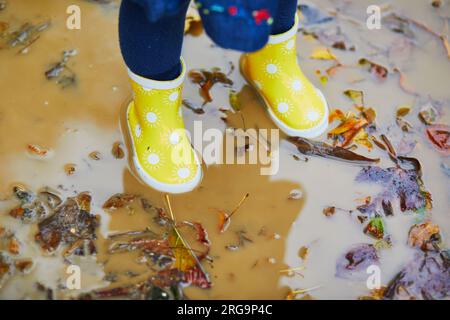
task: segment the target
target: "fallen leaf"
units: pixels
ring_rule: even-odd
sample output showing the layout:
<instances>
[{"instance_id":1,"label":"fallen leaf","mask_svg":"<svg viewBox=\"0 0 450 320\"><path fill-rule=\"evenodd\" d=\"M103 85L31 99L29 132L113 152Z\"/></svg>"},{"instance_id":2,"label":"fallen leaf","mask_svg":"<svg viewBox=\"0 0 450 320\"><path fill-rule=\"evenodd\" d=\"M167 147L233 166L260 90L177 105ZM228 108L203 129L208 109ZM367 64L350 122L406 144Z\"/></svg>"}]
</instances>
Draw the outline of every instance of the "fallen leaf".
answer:
<instances>
[{"instance_id":1,"label":"fallen leaf","mask_svg":"<svg viewBox=\"0 0 450 320\"><path fill-rule=\"evenodd\" d=\"M349 89L349 90L344 91L344 94L348 97L359 106L363 106L364 104L364 95L363 91Z\"/></svg>"},{"instance_id":2,"label":"fallen leaf","mask_svg":"<svg viewBox=\"0 0 450 320\"><path fill-rule=\"evenodd\" d=\"M231 221L231 219L228 214L222 211L220 212L219 213L219 226L218 224L219 233L223 233L227 230L230 225Z\"/></svg>"},{"instance_id":3,"label":"fallen leaf","mask_svg":"<svg viewBox=\"0 0 450 320\"><path fill-rule=\"evenodd\" d=\"M122 145L121 142L115 142L113 145L111 152L113 156L117 159L121 159L124 158L125 155L123 150L121 146Z\"/></svg>"},{"instance_id":4,"label":"fallen leaf","mask_svg":"<svg viewBox=\"0 0 450 320\"><path fill-rule=\"evenodd\" d=\"M369 222L364 229L364 233L376 239L381 239L384 237L385 231L384 223L381 217L373 217Z\"/></svg>"},{"instance_id":5,"label":"fallen leaf","mask_svg":"<svg viewBox=\"0 0 450 320\"><path fill-rule=\"evenodd\" d=\"M227 75L222 72L219 68L213 68L210 70L191 70L188 75L191 81L192 82L200 86L199 92L204 101L204 105L205 104L213 101L210 91L215 84L219 83L230 86L233 85L233 81L227 77Z\"/></svg>"},{"instance_id":6,"label":"fallen leaf","mask_svg":"<svg viewBox=\"0 0 450 320\"><path fill-rule=\"evenodd\" d=\"M329 217L335 214L336 210L336 207L332 206L328 207L327 207L323 209L323 214L327 217Z\"/></svg>"},{"instance_id":7,"label":"fallen leaf","mask_svg":"<svg viewBox=\"0 0 450 320\"><path fill-rule=\"evenodd\" d=\"M422 106L418 115L420 120L426 125L430 125L434 124L437 120L439 115L438 114L438 113L431 103L429 103Z\"/></svg>"},{"instance_id":8,"label":"fallen leaf","mask_svg":"<svg viewBox=\"0 0 450 320\"><path fill-rule=\"evenodd\" d=\"M380 80L384 80L387 78L388 74L388 69L382 66L367 59L363 58L359 60L359 65L367 68L369 72L370 72L374 75Z\"/></svg>"},{"instance_id":9,"label":"fallen leaf","mask_svg":"<svg viewBox=\"0 0 450 320\"><path fill-rule=\"evenodd\" d=\"M352 246L342 255L338 259L336 263L336 276L339 278L353 280L357 281L362 280L366 281L367 277L367 268L372 265L379 265L379 258L378 253L374 246L370 244L362 244L357 244Z\"/></svg>"},{"instance_id":10,"label":"fallen leaf","mask_svg":"<svg viewBox=\"0 0 450 320\"><path fill-rule=\"evenodd\" d=\"M241 111L241 105L238 92L237 92L234 90L230 90L229 95L229 101L231 106L235 112L237 112Z\"/></svg>"},{"instance_id":11,"label":"fallen leaf","mask_svg":"<svg viewBox=\"0 0 450 320\"><path fill-rule=\"evenodd\" d=\"M136 195L123 193L118 193L109 198L103 205L102 208L106 210L112 210L122 208L132 203L137 197Z\"/></svg>"},{"instance_id":12,"label":"fallen leaf","mask_svg":"<svg viewBox=\"0 0 450 320\"><path fill-rule=\"evenodd\" d=\"M50 149L42 147L38 145L34 144L29 144L27 147L28 152L32 155L37 156L43 158L48 157L50 153Z\"/></svg>"},{"instance_id":13,"label":"fallen leaf","mask_svg":"<svg viewBox=\"0 0 450 320\"><path fill-rule=\"evenodd\" d=\"M408 240L408 244L412 247L417 247L424 251L436 250L435 244L439 244L441 240L439 225L434 224L430 221L423 222L425 223L416 224L412 226L409 232Z\"/></svg>"},{"instance_id":14,"label":"fallen leaf","mask_svg":"<svg viewBox=\"0 0 450 320\"><path fill-rule=\"evenodd\" d=\"M93 159L91 160L95 160L97 161L101 159L101 155L100 152L96 151L94 151L89 154L89 158Z\"/></svg>"},{"instance_id":15,"label":"fallen leaf","mask_svg":"<svg viewBox=\"0 0 450 320\"><path fill-rule=\"evenodd\" d=\"M333 60L337 61L337 57L332 53L330 49L321 47L317 48L315 48L313 52L310 56L311 59L322 60Z\"/></svg>"},{"instance_id":16,"label":"fallen leaf","mask_svg":"<svg viewBox=\"0 0 450 320\"><path fill-rule=\"evenodd\" d=\"M309 248L305 246L304 246L299 249L298 256L303 260L305 260L306 259L309 252Z\"/></svg>"},{"instance_id":17,"label":"fallen leaf","mask_svg":"<svg viewBox=\"0 0 450 320\"><path fill-rule=\"evenodd\" d=\"M409 114L409 113L411 109L411 107L409 106L400 106L397 108L396 115L398 117L403 117Z\"/></svg>"},{"instance_id":18,"label":"fallen leaf","mask_svg":"<svg viewBox=\"0 0 450 320\"><path fill-rule=\"evenodd\" d=\"M64 170L66 174L67 175L69 176L74 174L76 170L76 165L74 164L68 164L64 165Z\"/></svg>"},{"instance_id":19,"label":"fallen leaf","mask_svg":"<svg viewBox=\"0 0 450 320\"><path fill-rule=\"evenodd\" d=\"M450 145L449 141L450 135L450 127L446 125L435 124L430 126L426 130L426 134L429 140L435 148L438 151L445 156L450 156Z\"/></svg>"},{"instance_id":20,"label":"fallen leaf","mask_svg":"<svg viewBox=\"0 0 450 320\"><path fill-rule=\"evenodd\" d=\"M334 147L322 142L318 142L309 140L304 138L296 137L290 137L288 140L296 146L299 152L306 155L317 156L350 163L361 165L379 162L380 159L371 159L360 155L341 147L336 146Z\"/></svg>"}]
</instances>

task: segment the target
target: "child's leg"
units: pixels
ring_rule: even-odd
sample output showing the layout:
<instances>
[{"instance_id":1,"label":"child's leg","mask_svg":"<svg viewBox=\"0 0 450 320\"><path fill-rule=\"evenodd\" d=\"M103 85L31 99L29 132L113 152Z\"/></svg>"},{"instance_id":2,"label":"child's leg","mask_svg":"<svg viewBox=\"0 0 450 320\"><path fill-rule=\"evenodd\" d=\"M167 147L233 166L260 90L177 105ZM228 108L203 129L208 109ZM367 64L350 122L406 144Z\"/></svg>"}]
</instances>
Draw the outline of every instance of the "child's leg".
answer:
<instances>
[{"instance_id":1,"label":"child's leg","mask_svg":"<svg viewBox=\"0 0 450 320\"><path fill-rule=\"evenodd\" d=\"M180 58L183 42L185 18L189 4L189 0L185 0L177 13L162 18L156 22L150 23L142 7L130 0L123 0L121 5L119 19L119 37L122 54L126 64L130 70L134 73L149 79L158 80L171 80L176 78L180 74L181 70Z\"/></svg>"},{"instance_id":2,"label":"child's leg","mask_svg":"<svg viewBox=\"0 0 450 320\"><path fill-rule=\"evenodd\" d=\"M297 0L279 0L278 12L274 19L272 30L268 45L256 52L243 55L241 59L241 70L247 81L251 83L261 95L266 103L269 114L278 127L288 135L309 138L317 137L325 131L328 125L328 106L323 94L315 87L303 73L298 64L296 47L297 24L295 20Z\"/></svg>"},{"instance_id":3,"label":"child's leg","mask_svg":"<svg viewBox=\"0 0 450 320\"><path fill-rule=\"evenodd\" d=\"M181 105L182 97L182 87L186 72L186 67L180 57L183 39L185 16L190 0L185 0L176 13L162 18L153 23L148 20L143 8L129 0L123 0L121 5L119 27L120 44L124 59L129 69L134 98L127 108L127 122L131 144L129 148L137 174L146 184L160 191L174 193L188 192L199 184L202 174L201 165L198 157L194 152L184 128Z\"/></svg>"},{"instance_id":4,"label":"child's leg","mask_svg":"<svg viewBox=\"0 0 450 320\"><path fill-rule=\"evenodd\" d=\"M297 8L297 0L278 0L279 2L277 13L274 18L274 23L272 27L272 30L271 34L274 35L283 33L291 29L295 22L295 16Z\"/></svg>"}]
</instances>

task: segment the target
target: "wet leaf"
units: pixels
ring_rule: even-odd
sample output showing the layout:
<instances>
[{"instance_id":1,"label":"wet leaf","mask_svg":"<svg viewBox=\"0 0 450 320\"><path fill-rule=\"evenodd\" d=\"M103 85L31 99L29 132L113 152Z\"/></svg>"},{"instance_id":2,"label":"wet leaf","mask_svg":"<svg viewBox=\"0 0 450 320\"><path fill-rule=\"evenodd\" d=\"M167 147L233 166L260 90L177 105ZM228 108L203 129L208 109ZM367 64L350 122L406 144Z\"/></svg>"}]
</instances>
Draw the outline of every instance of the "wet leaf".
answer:
<instances>
[{"instance_id":1,"label":"wet leaf","mask_svg":"<svg viewBox=\"0 0 450 320\"><path fill-rule=\"evenodd\" d=\"M229 95L229 101L231 106L235 112L237 112L241 111L241 105L239 97L239 93L234 90L230 90Z\"/></svg>"},{"instance_id":2,"label":"wet leaf","mask_svg":"<svg viewBox=\"0 0 450 320\"><path fill-rule=\"evenodd\" d=\"M183 274L183 282L189 285L193 285L203 289L207 289L211 288L211 283L209 279L206 274L202 270L197 267L193 267L186 270Z\"/></svg>"},{"instance_id":3,"label":"wet leaf","mask_svg":"<svg viewBox=\"0 0 450 320\"><path fill-rule=\"evenodd\" d=\"M327 207L323 209L323 214L327 217L333 216L335 214L336 210L337 209L333 206L329 207Z\"/></svg>"},{"instance_id":4,"label":"wet leaf","mask_svg":"<svg viewBox=\"0 0 450 320\"><path fill-rule=\"evenodd\" d=\"M290 137L289 140L291 142L296 146L299 152L306 155L313 156L317 156L350 163L361 165L379 162L379 159L371 159L360 155L341 147L337 146L334 147L322 142L313 141L298 137Z\"/></svg>"},{"instance_id":5,"label":"wet leaf","mask_svg":"<svg viewBox=\"0 0 450 320\"><path fill-rule=\"evenodd\" d=\"M121 193L112 196L103 204L102 208L106 210L113 210L122 208L131 204L137 197L136 195Z\"/></svg>"},{"instance_id":6,"label":"wet leaf","mask_svg":"<svg viewBox=\"0 0 450 320\"><path fill-rule=\"evenodd\" d=\"M220 212L219 213L219 222L218 227L219 233L224 233L229 227L231 223L231 219L228 214L222 211Z\"/></svg>"},{"instance_id":7,"label":"wet leaf","mask_svg":"<svg viewBox=\"0 0 450 320\"><path fill-rule=\"evenodd\" d=\"M67 175L69 176L74 174L76 170L76 165L71 163L64 165L64 170L66 174Z\"/></svg>"},{"instance_id":8,"label":"wet leaf","mask_svg":"<svg viewBox=\"0 0 450 320\"><path fill-rule=\"evenodd\" d=\"M430 252L422 253L417 253L412 260L391 280L383 296L384 299L397 300L413 299L434 300L447 298L450 294L450 269L448 265L448 261L444 259L441 254Z\"/></svg>"},{"instance_id":9,"label":"wet leaf","mask_svg":"<svg viewBox=\"0 0 450 320\"><path fill-rule=\"evenodd\" d=\"M122 148L122 143L120 142L115 142L113 145L111 152L115 159L120 159L124 158L125 154Z\"/></svg>"},{"instance_id":10,"label":"wet leaf","mask_svg":"<svg viewBox=\"0 0 450 320\"><path fill-rule=\"evenodd\" d=\"M0 290L6 282L12 275L13 273L13 269L11 259L2 252L0 250Z\"/></svg>"},{"instance_id":11,"label":"wet leaf","mask_svg":"<svg viewBox=\"0 0 450 320\"><path fill-rule=\"evenodd\" d=\"M363 91L349 89L349 90L344 91L344 94L348 97L359 106L363 106L364 104L364 95Z\"/></svg>"},{"instance_id":12,"label":"wet leaf","mask_svg":"<svg viewBox=\"0 0 450 320\"><path fill-rule=\"evenodd\" d=\"M309 252L309 248L305 246L304 246L299 249L298 255L302 260L306 260L307 256Z\"/></svg>"},{"instance_id":13,"label":"wet leaf","mask_svg":"<svg viewBox=\"0 0 450 320\"><path fill-rule=\"evenodd\" d=\"M338 259L336 263L336 277L346 279L357 281L362 280L367 280L367 275L366 271L369 266L379 264L379 257L377 251L373 245L369 244L357 244L354 245L340 257Z\"/></svg>"},{"instance_id":14,"label":"wet leaf","mask_svg":"<svg viewBox=\"0 0 450 320\"><path fill-rule=\"evenodd\" d=\"M190 7L186 16L185 23L184 34L189 34L196 37L200 36L203 32L203 27L201 19L199 14L197 10L192 10Z\"/></svg>"},{"instance_id":15,"label":"wet leaf","mask_svg":"<svg viewBox=\"0 0 450 320\"><path fill-rule=\"evenodd\" d=\"M356 108L359 112L359 115L349 110L345 115L343 111L336 109L329 115L329 123L338 120L342 123L327 133L329 138L333 139L335 146L344 147L350 146L352 142L367 147L370 151L373 147L366 129L367 127L372 128L375 126L376 113L373 108L366 108L362 106L356 106ZM359 94L353 92L348 92L348 95L358 99ZM362 103L364 103L362 95L361 97Z\"/></svg>"},{"instance_id":16,"label":"wet leaf","mask_svg":"<svg viewBox=\"0 0 450 320\"><path fill-rule=\"evenodd\" d=\"M51 150L47 148L34 144L29 144L27 147L29 154L42 158L45 158L49 156L51 152Z\"/></svg>"},{"instance_id":17,"label":"wet leaf","mask_svg":"<svg viewBox=\"0 0 450 320\"><path fill-rule=\"evenodd\" d=\"M373 214L382 209L382 202L389 202L395 199L400 200L400 208L402 212L409 210L417 211L430 210L432 206L431 201L431 195L425 189L423 183L420 163L416 158L397 157L399 166L385 169L374 166L363 168L356 177L356 181L363 182L378 183L383 187L382 191L374 198L370 204L365 205L364 212L359 209L363 213Z\"/></svg>"},{"instance_id":18,"label":"wet leaf","mask_svg":"<svg viewBox=\"0 0 450 320\"><path fill-rule=\"evenodd\" d=\"M450 127L446 125L435 124L430 126L426 129L427 139L431 142L435 149L445 156L450 156L450 144L449 140L450 136Z\"/></svg>"},{"instance_id":19,"label":"wet leaf","mask_svg":"<svg viewBox=\"0 0 450 320\"><path fill-rule=\"evenodd\" d=\"M184 106L192 111L196 114L203 115L201 114L205 114L205 110L201 107L194 107L192 103L185 99L184 98L182 102L183 106Z\"/></svg>"},{"instance_id":20,"label":"wet leaf","mask_svg":"<svg viewBox=\"0 0 450 320\"><path fill-rule=\"evenodd\" d=\"M385 80L387 77L389 72L388 72L387 68L384 67L367 59L363 58L359 60L359 65L368 69L368 71L374 75L380 80Z\"/></svg>"},{"instance_id":21,"label":"wet leaf","mask_svg":"<svg viewBox=\"0 0 450 320\"><path fill-rule=\"evenodd\" d=\"M376 239L381 239L383 238L385 234L385 230L384 223L381 217L375 217L369 220L369 222L364 229L364 233Z\"/></svg>"},{"instance_id":22,"label":"wet leaf","mask_svg":"<svg viewBox=\"0 0 450 320\"><path fill-rule=\"evenodd\" d=\"M94 151L90 153L89 156L90 159L95 160L97 161L101 159L101 155L100 152L96 151Z\"/></svg>"},{"instance_id":23,"label":"wet leaf","mask_svg":"<svg viewBox=\"0 0 450 320\"><path fill-rule=\"evenodd\" d=\"M48 80L56 80L56 83L60 85L64 89L75 84L77 79L75 73L71 69L66 66L70 58L78 54L77 50L73 49L71 50L67 50L63 51L62 55L62 59L58 62L53 64L50 68L45 71L45 75Z\"/></svg>"},{"instance_id":24,"label":"wet leaf","mask_svg":"<svg viewBox=\"0 0 450 320\"><path fill-rule=\"evenodd\" d=\"M322 60L337 60L337 57L332 53L330 49L321 47L317 48L315 48L313 52L310 56L311 59Z\"/></svg>"},{"instance_id":25,"label":"wet leaf","mask_svg":"<svg viewBox=\"0 0 450 320\"><path fill-rule=\"evenodd\" d=\"M194 84L198 84L200 87L199 92L204 101L204 105L205 104L213 101L210 91L215 84L219 83L223 84L227 86L233 86L233 81L227 77L228 76L218 68L214 68L210 70L191 70L188 75L190 79Z\"/></svg>"},{"instance_id":26,"label":"wet leaf","mask_svg":"<svg viewBox=\"0 0 450 320\"><path fill-rule=\"evenodd\" d=\"M411 109L411 107L409 106L399 106L397 109L396 113L396 117L400 117L400 118L405 116L408 115Z\"/></svg>"},{"instance_id":27,"label":"wet leaf","mask_svg":"<svg viewBox=\"0 0 450 320\"><path fill-rule=\"evenodd\" d=\"M32 269L33 265L34 265L32 260L30 259L22 259L20 260L16 260L14 263L15 269L23 273L27 273Z\"/></svg>"},{"instance_id":28,"label":"wet leaf","mask_svg":"<svg viewBox=\"0 0 450 320\"><path fill-rule=\"evenodd\" d=\"M419 114L419 119L426 125L431 125L435 123L436 122L439 115L435 108L430 103L427 104L421 107Z\"/></svg>"},{"instance_id":29,"label":"wet leaf","mask_svg":"<svg viewBox=\"0 0 450 320\"><path fill-rule=\"evenodd\" d=\"M37 242L41 245L42 248L50 252L56 250L60 244L66 244L71 245L80 239L87 240L94 240L96 237L95 231L99 223L96 217L88 212L80 208L76 198L68 198L62 205L57 208L53 214L38 224L38 232L35 237Z\"/></svg>"},{"instance_id":30,"label":"wet leaf","mask_svg":"<svg viewBox=\"0 0 450 320\"><path fill-rule=\"evenodd\" d=\"M403 34L404 35L409 38L415 38L414 33L411 28L411 24L409 20L400 16L395 13L391 13L383 18L383 25L385 25L391 30L394 32Z\"/></svg>"},{"instance_id":31,"label":"wet leaf","mask_svg":"<svg viewBox=\"0 0 450 320\"><path fill-rule=\"evenodd\" d=\"M432 250L436 250L436 246L440 243L441 239L439 226L435 224L434 225L431 221L427 221L423 223L413 225L409 232L408 244L412 247L417 247L425 251Z\"/></svg>"},{"instance_id":32,"label":"wet leaf","mask_svg":"<svg viewBox=\"0 0 450 320\"><path fill-rule=\"evenodd\" d=\"M377 240L374 244L374 247L378 250L388 249L392 248L392 243L389 237L387 237L384 239Z\"/></svg>"},{"instance_id":33,"label":"wet leaf","mask_svg":"<svg viewBox=\"0 0 450 320\"><path fill-rule=\"evenodd\" d=\"M368 296L364 296L358 297L358 300L382 300L385 292L386 291L386 287L382 287L378 289L372 289L369 295Z\"/></svg>"}]
</instances>

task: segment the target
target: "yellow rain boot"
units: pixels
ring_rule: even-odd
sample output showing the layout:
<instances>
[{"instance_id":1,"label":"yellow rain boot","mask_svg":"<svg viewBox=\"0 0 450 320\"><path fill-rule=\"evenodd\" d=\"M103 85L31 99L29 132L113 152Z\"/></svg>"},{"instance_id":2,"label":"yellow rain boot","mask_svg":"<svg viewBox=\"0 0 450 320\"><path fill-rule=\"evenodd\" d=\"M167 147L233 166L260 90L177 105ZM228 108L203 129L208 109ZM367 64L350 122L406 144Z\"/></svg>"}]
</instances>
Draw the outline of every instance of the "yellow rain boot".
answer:
<instances>
[{"instance_id":1,"label":"yellow rain boot","mask_svg":"<svg viewBox=\"0 0 450 320\"><path fill-rule=\"evenodd\" d=\"M241 55L240 66L241 72L246 79L257 91L265 102L269 115L279 128L288 135L309 138L317 137L325 131L328 125L328 105L321 91L314 86L305 76L299 67L296 54L296 37L298 25L298 16L294 25L289 31L278 35L271 36L267 45L257 52Z\"/></svg>"},{"instance_id":2,"label":"yellow rain boot","mask_svg":"<svg viewBox=\"0 0 450 320\"><path fill-rule=\"evenodd\" d=\"M131 148L134 165L139 176L146 184L162 192L175 193L181 193L190 191L198 185L202 176L201 164L198 157L191 144L184 128L181 103L182 88L186 72L186 68L182 58L182 73L178 78L172 81L158 81L147 79L135 74L129 70L134 97L134 101L130 102L127 111L127 123L132 144Z\"/></svg>"}]
</instances>

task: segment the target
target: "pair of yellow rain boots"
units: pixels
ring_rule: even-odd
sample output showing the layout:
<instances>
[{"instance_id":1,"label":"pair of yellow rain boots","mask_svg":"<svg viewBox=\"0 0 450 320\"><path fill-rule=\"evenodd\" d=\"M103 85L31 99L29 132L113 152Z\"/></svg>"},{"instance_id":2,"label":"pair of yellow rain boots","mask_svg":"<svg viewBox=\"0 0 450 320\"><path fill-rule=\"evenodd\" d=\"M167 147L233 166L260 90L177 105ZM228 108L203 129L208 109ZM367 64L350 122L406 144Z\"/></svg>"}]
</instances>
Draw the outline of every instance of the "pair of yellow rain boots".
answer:
<instances>
[{"instance_id":1,"label":"pair of yellow rain boots","mask_svg":"<svg viewBox=\"0 0 450 320\"><path fill-rule=\"evenodd\" d=\"M182 88L187 68L182 58L182 74L174 81L156 81L140 77L129 70L134 97L127 110L127 121L131 142L131 149L134 165L139 176L146 184L162 192L179 193L191 191L200 183L202 176L201 162L192 147L184 127L181 102ZM267 45L259 51L242 55L240 62L241 72L245 78L257 91L265 103L269 115L279 128L288 135L309 138L317 137L325 131L328 125L328 105L323 95L305 76L298 65L296 53L296 38L298 19L295 24L287 33L271 36Z\"/></svg>"}]
</instances>

